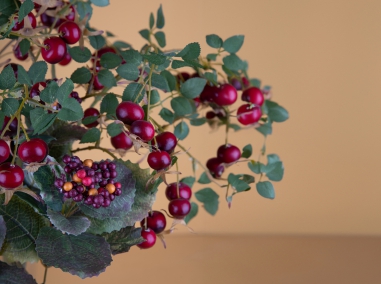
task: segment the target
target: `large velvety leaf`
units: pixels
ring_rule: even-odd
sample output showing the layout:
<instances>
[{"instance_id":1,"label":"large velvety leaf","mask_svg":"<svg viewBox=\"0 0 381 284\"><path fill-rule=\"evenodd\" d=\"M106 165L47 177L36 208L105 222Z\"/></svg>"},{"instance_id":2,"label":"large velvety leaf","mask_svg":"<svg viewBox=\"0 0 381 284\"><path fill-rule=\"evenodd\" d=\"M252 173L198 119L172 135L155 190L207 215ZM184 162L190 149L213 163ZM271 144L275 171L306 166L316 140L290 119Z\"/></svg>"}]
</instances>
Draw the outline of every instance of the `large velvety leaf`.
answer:
<instances>
[{"instance_id":1,"label":"large velvety leaf","mask_svg":"<svg viewBox=\"0 0 381 284\"><path fill-rule=\"evenodd\" d=\"M35 262L39 260L35 250L35 241L40 230L44 227L49 225L48 220L34 211L34 210L29 204L18 197L15 194L7 205L3 205L4 201L4 193L0 197L0 215L2 215L6 224L7 232L3 247L3 254L9 261L14 262L18 261L22 263L29 262Z\"/></svg>"},{"instance_id":2,"label":"large velvety leaf","mask_svg":"<svg viewBox=\"0 0 381 284\"><path fill-rule=\"evenodd\" d=\"M60 213L61 212L56 212L48 208L47 213L49 219L53 225L64 233L66 233L77 236L86 231L90 225L90 221L87 217L83 216L79 216L73 215L67 218Z\"/></svg>"},{"instance_id":3,"label":"large velvety leaf","mask_svg":"<svg viewBox=\"0 0 381 284\"><path fill-rule=\"evenodd\" d=\"M110 245L111 251L113 255L119 254L121 253L128 252L131 246L138 244L144 241L144 240L141 236L141 228L135 228L131 226L132 227L127 227L122 229L119 231L115 231L111 233L102 235Z\"/></svg>"},{"instance_id":4,"label":"large velvety leaf","mask_svg":"<svg viewBox=\"0 0 381 284\"><path fill-rule=\"evenodd\" d=\"M112 261L110 247L103 237L98 236L86 233L76 236L64 234L60 231L52 227L48 227L41 230L36 241L36 250L39 256L45 265L59 268L63 271L84 278L96 276L103 272Z\"/></svg>"},{"instance_id":5,"label":"large velvety leaf","mask_svg":"<svg viewBox=\"0 0 381 284\"><path fill-rule=\"evenodd\" d=\"M3 244L6 234L6 226L3 216L0 215L0 250L1 252L1 248Z\"/></svg>"},{"instance_id":6,"label":"large velvety leaf","mask_svg":"<svg viewBox=\"0 0 381 284\"><path fill-rule=\"evenodd\" d=\"M25 271L25 269L16 267L17 266L11 266L5 263L0 261L0 283L9 284L37 284L37 283L32 276Z\"/></svg>"}]
</instances>

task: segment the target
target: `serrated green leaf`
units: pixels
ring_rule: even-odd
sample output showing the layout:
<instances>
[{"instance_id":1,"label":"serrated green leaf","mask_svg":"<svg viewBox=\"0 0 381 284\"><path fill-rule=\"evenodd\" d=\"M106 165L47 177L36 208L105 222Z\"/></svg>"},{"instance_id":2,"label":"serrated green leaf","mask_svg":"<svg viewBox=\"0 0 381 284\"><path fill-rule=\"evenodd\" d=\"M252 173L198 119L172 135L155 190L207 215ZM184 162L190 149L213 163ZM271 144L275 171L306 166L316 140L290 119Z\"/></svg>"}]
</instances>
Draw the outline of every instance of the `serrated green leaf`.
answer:
<instances>
[{"instance_id":1,"label":"serrated green leaf","mask_svg":"<svg viewBox=\"0 0 381 284\"><path fill-rule=\"evenodd\" d=\"M20 51L22 56L23 56L28 53L28 52L30 48L30 41L26 39L23 39L19 44Z\"/></svg>"},{"instance_id":2,"label":"serrated green leaf","mask_svg":"<svg viewBox=\"0 0 381 284\"><path fill-rule=\"evenodd\" d=\"M15 283L20 284L37 284L37 283L32 276L26 272L24 268L20 268L16 266L11 266L5 263L0 261L0 283L9 284Z\"/></svg>"},{"instance_id":3,"label":"serrated green leaf","mask_svg":"<svg viewBox=\"0 0 381 284\"><path fill-rule=\"evenodd\" d=\"M159 74L162 76L166 79L169 87L170 92L171 91L176 90L176 81L175 76L172 75L169 71L165 70L164 70Z\"/></svg>"},{"instance_id":4,"label":"serrated green leaf","mask_svg":"<svg viewBox=\"0 0 381 284\"><path fill-rule=\"evenodd\" d=\"M215 48L220 48L222 46L223 42L223 41L218 35L214 34L211 34L206 36L206 41L209 46Z\"/></svg>"},{"instance_id":5,"label":"serrated green leaf","mask_svg":"<svg viewBox=\"0 0 381 284\"><path fill-rule=\"evenodd\" d=\"M198 212L198 206L195 202L191 202L191 209L187 216L185 216L184 220L187 225L197 214Z\"/></svg>"},{"instance_id":6,"label":"serrated green leaf","mask_svg":"<svg viewBox=\"0 0 381 284\"><path fill-rule=\"evenodd\" d=\"M170 124L172 124L174 120L175 117L173 112L166 108L162 108L159 113L159 114L163 120L169 123Z\"/></svg>"},{"instance_id":7,"label":"serrated green leaf","mask_svg":"<svg viewBox=\"0 0 381 284\"><path fill-rule=\"evenodd\" d=\"M85 125L90 124L94 122L97 121L98 117L99 116L87 116L89 117L85 117L82 121L82 125L83 124Z\"/></svg>"},{"instance_id":8,"label":"serrated green leaf","mask_svg":"<svg viewBox=\"0 0 381 284\"><path fill-rule=\"evenodd\" d=\"M56 228L62 232L65 233L77 236L83 233L88 229L90 225L90 221L87 217L83 216L79 216L73 215L69 217L67 217L63 216L60 212L56 212L48 208L47 213L47 215L50 221L55 227Z\"/></svg>"},{"instance_id":9,"label":"serrated green leaf","mask_svg":"<svg viewBox=\"0 0 381 284\"><path fill-rule=\"evenodd\" d=\"M162 90L162 91L167 92L169 91L169 87L166 78L158 74L152 72L151 81L152 86Z\"/></svg>"},{"instance_id":10,"label":"serrated green leaf","mask_svg":"<svg viewBox=\"0 0 381 284\"><path fill-rule=\"evenodd\" d=\"M176 69L184 67L193 67L193 65L187 62L179 60L173 60L171 66L174 69Z\"/></svg>"},{"instance_id":11,"label":"serrated green leaf","mask_svg":"<svg viewBox=\"0 0 381 284\"><path fill-rule=\"evenodd\" d=\"M0 1L0 13L5 15L9 16L15 13L16 7L17 9L16 2L13 0L4 0Z\"/></svg>"},{"instance_id":12,"label":"serrated green leaf","mask_svg":"<svg viewBox=\"0 0 381 284\"><path fill-rule=\"evenodd\" d=\"M183 96L189 99L191 99L195 98L199 96L203 90L206 84L206 80L202 78L192 78L188 80L181 85L180 91Z\"/></svg>"},{"instance_id":13,"label":"serrated green leaf","mask_svg":"<svg viewBox=\"0 0 381 284\"><path fill-rule=\"evenodd\" d=\"M140 30L139 33L142 37L148 41L150 36L150 31L147 29L142 29L144 30Z\"/></svg>"},{"instance_id":14,"label":"serrated green leaf","mask_svg":"<svg viewBox=\"0 0 381 284\"><path fill-rule=\"evenodd\" d=\"M216 194L214 190L210 188L204 188L195 193L195 196L197 200L203 203L205 209L209 214L214 215L215 215L218 209L219 202L219 198L218 194Z\"/></svg>"},{"instance_id":15,"label":"serrated green leaf","mask_svg":"<svg viewBox=\"0 0 381 284\"><path fill-rule=\"evenodd\" d=\"M231 173L228 176L228 181L231 186L238 192L240 192L245 191L250 189L250 185L241 179L241 175L235 175Z\"/></svg>"},{"instance_id":16,"label":"serrated green leaf","mask_svg":"<svg viewBox=\"0 0 381 284\"><path fill-rule=\"evenodd\" d=\"M2 101L1 108L2 112L7 116L9 116L9 117L15 114L17 111L19 107L19 102L17 99L11 98L6 98Z\"/></svg>"},{"instance_id":17,"label":"serrated green leaf","mask_svg":"<svg viewBox=\"0 0 381 284\"><path fill-rule=\"evenodd\" d=\"M145 94L145 89L144 89L142 84L138 83L130 83L125 89L123 93L122 100L125 101L130 101L138 103L140 103L143 98Z\"/></svg>"},{"instance_id":18,"label":"serrated green leaf","mask_svg":"<svg viewBox=\"0 0 381 284\"><path fill-rule=\"evenodd\" d=\"M89 36L90 44L94 49L98 50L105 46L106 42L106 41L104 37L100 35L95 35L97 36Z\"/></svg>"},{"instance_id":19,"label":"serrated green leaf","mask_svg":"<svg viewBox=\"0 0 381 284\"><path fill-rule=\"evenodd\" d=\"M144 54L143 56L144 60L145 58L149 63L157 65L161 65L165 63L166 61L166 56L159 54L152 53L148 54Z\"/></svg>"},{"instance_id":20,"label":"serrated green leaf","mask_svg":"<svg viewBox=\"0 0 381 284\"><path fill-rule=\"evenodd\" d=\"M115 94L113 93L108 93L102 100L100 107L100 112L102 113L106 113L110 115L115 115L115 112L117 107L119 103Z\"/></svg>"},{"instance_id":21,"label":"serrated green leaf","mask_svg":"<svg viewBox=\"0 0 381 284\"><path fill-rule=\"evenodd\" d=\"M74 46L76 47L70 47L72 48L68 49L69 53L73 60L79 63L84 63L88 61L91 57L91 53L89 49L86 47Z\"/></svg>"},{"instance_id":22,"label":"serrated green leaf","mask_svg":"<svg viewBox=\"0 0 381 284\"><path fill-rule=\"evenodd\" d=\"M273 121L278 122L282 122L286 121L289 117L289 114L287 110L278 104L272 101L266 100L265 102L265 106L266 106L268 110L268 114L272 122Z\"/></svg>"},{"instance_id":23,"label":"serrated green leaf","mask_svg":"<svg viewBox=\"0 0 381 284\"><path fill-rule=\"evenodd\" d=\"M4 90L9 89L10 89L15 85L16 81L16 80L13 69L12 69L11 65L7 65L3 70L0 75L0 89Z\"/></svg>"},{"instance_id":24,"label":"serrated green leaf","mask_svg":"<svg viewBox=\"0 0 381 284\"><path fill-rule=\"evenodd\" d=\"M85 143L92 143L96 142L100 140L101 134L100 130L97 128L90 128L83 136L80 142L80 144Z\"/></svg>"},{"instance_id":25,"label":"serrated green leaf","mask_svg":"<svg viewBox=\"0 0 381 284\"><path fill-rule=\"evenodd\" d=\"M218 85L217 73L215 72L205 72L204 74L204 78L210 82L211 82L215 85Z\"/></svg>"},{"instance_id":26,"label":"serrated green leaf","mask_svg":"<svg viewBox=\"0 0 381 284\"><path fill-rule=\"evenodd\" d=\"M141 228L135 228L131 226L124 228L121 229L121 230L102 235L109 244L113 255L119 254L121 253L128 252L131 246L133 246L140 243L144 241L144 240L141 236Z\"/></svg>"},{"instance_id":27,"label":"serrated green leaf","mask_svg":"<svg viewBox=\"0 0 381 284\"><path fill-rule=\"evenodd\" d=\"M26 17L34 8L34 5L32 1L30 0L25 0L21 5L19 10L18 21L20 24L23 20L25 16Z\"/></svg>"},{"instance_id":28,"label":"serrated green leaf","mask_svg":"<svg viewBox=\"0 0 381 284\"><path fill-rule=\"evenodd\" d=\"M189 132L189 127L186 123L186 122L183 121L181 122L175 126L174 134L178 139L183 140L188 136Z\"/></svg>"},{"instance_id":29,"label":"serrated green leaf","mask_svg":"<svg viewBox=\"0 0 381 284\"><path fill-rule=\"evenodd\" d=\"M162 6L161 4L157 12L157 17L156 26L158 29L162 29L163 28L165 24L165 20L163 12Z\"/></svg>"},{"instance_id":30,"label":"serrated green leaf","mask_svg":"<svg viewBox=\"0 0 381 284\"><path fill-rule=\"evenodd\" d=\"M256 185L257 190L259 194L263 197L270 199L274 199L275 197L275 192L272 183L268 181L263 181L265 182L258 182Z\"/></svg>"},{"instance_id":31,"label":"serrated green leaf","mask_svg":"<svg viewBox=\"0 0 381 284\"><path fill-rule=\"evenodd\" d=\"M120 134L121 132L122 134L122 130L123 126L121 124L115 123L111 123L107 125L107 131L110 136L113 137Z\"/></svg>"},{"instance_id":32,"label":"serrated green leaf","mask_svg":"<svg viewBox=\"0 0 381 284\"><path fill-rule=\"evenodd\" d=\"M241 157L244 158L249 158L252 154L252 148L251 144L249 144L245 146L244 147L242 150L242 152Z\"/></svg>"},{"instance_id":33,"label":"serrated green leaf","mask_svg":"<svg viewBox=\"0 0 381 284\"><path fill-rule=\"evenodd\" d=\"M223 47L227 52L231 53L235 53L239 51L243 44L244 40L244 36L242 35L237 35L230 37L223 42Z\"/></svg>"},{"instance_id":34,"label":"serrated green leaf","mask_svg":"<svg viewBox=\"0 0 381 284\"><path fill-rule=\"evenodd\" d=\"M137 66L141 64L142 60L142 57L140 53L136 50L131 49L129 50L123 51L120 53L123 58L128 64L132 64Z\"/></svg>"},{"instance_id":35,"label":"serrated green leaf","mask_svg":"<svg viewBox=\"0 0 381 284\"><path fill-rule=\"evenodd\" d=\"M233 71L237 71L242 70L244 66L243 62L238 56L234 54L230 54L230 55L224 57L223 60L224 66L229 69Z\"/></svg>"},{"instance_id":36,"label":"serrated green leaf","mask_svg":"<svg viewBox=\"0 0 381 284\"><path fill-rule=\"evenodd\" d=\"M50 104L56 101L57 97L57 92L59 88L58 84L54 81L51 81L40 93L40 97L42 101L43 101Z\"/></svg>"},{"instance_id":37,"label":"serrated green leaf","mask_svg":"<svg viewBox=\"0 0 381 284\"><path fill-rule=\"evenodd\" d=\"M166 40L165 33L161 31L159 31L155 33L154 36L160 47L162 48L166 46Z\"/></svg>"},{"instance_id":38,"label":"serrated green leaf","mask_svg":"<svg viewBox=\"0 0 381 284\"><path fill-rule=\"evenodd\" d=\"M122 41L115 41L113 44L114 47L118 49L124 49L131 48L131 45L129 43Z\"/></svg>"},{"instance_id":39,"label":"serrated green leaf","mask_svg":"<svg viewBox=\"0 0 381 284\"><path fill-rule=\"evenodd\" d=\"M100 62L101 66L108 69L112 69L115 68L121 64L122 60L120 56L116 54L111 52L107 52L101 56Z\"/></svg>"},{"instance_id":40,"label":"serrated green leaf","mask_svg":"<svg viewBox=\"0 0 381 284\"><path fill-rule=\"evenodd\" d=\"M45 81L45 77L48 69L47 63L44 61L37 61L39 62L35 62L29 69L28 73L31 79L33 84L35 84L39 82L43 82Z\"/></svg>"},{"instance_id":41,"label":"serrated green leaf","mask_svg":"<svg viewBox=\"0 0 381 284\"><path fill-rule=\"evenodd\" d=\"M150 103L152 105L156 104L156 103L160 102L160 95L158 91L156 90L151 90Z\"/></svg>"},{"instance_id":42,"label":"serrated green leaf","mask_svg":"<svg viewBox=\"0 0 381 284\"><path fill-rule=\"evenodd\" d=\"M193 111L193 109L188 99L187 99L183 97L174 97L170 102L171 106L174 111L176 116L184 116L192 113Z\"/></svg>"},{"instance_id":43,"label":"serrated green leaf","mask_svg":"<svg viewBox=\"0 0 381 284\"><path fill-rule=\"evenodd\" d=\"M66 80L59 88L57 92L56 96L58 100L61 105L64 105L66 100L70 97L69 96L74 89L74 85L72 80L70 79L66 79Z\"/></svg>"},{"instance_id":44,"label":"serrated green leaf","mask_svg":"<svg viewBox=\"0 0 381 284\"><path fill-rule=\"evenodd\" d=\"M32 82L30 77L26 70L25 70L23 66L19 65L18 66L18 77L17 79L19 83L29 85L27 86L32 86Z\"/></svg>"},{"instance_id":45,"label":"serrated green leaf","mask_svg":"<svg viewBox=\"0 0 381 284\"><path fill-rule=\"evenodd\" d=\"M91 79L92 76L90 71L85 67L80 67L73 72L70 78L74 83L83 84L84 84L88 83Z\"/></svg>"},{"instance_id":46,"label":"serrated green leaf","mask_svg":"<svg viewBox=\"0 0 381 284\"><path fill-rule=\"evenodd\" d=\"M187 184L190 188L192 188L194 184L195 180L195 178L191 176L187 177L185 177L180 180L180 182Z\"/></svg>"},{"instance_id":47,"label":"serrated green leaf","mask_svg":"<svg viewBox=\"0 0 381 284\"><path fill-rule=\"evenodd\" d=\"M91 1L95 6L104 7L109 5L110 3L110 1L108 0L91 0Z\"/></svg>"},{"instance_id":48,"label":"serrated green leaf","mask_svg":"<svg viewBox=\"0 0 381 284\"><path fill-rule=\"evenodd\" d=\"M185 60L194 60L198 58L200 56L201 50L200 44L196 42L192 43L191 43L185 46L186 47L175 56L180 57L184 59Z\"/></svg>"},{"instance_id":49,"label":"serrated green leaf","mask_svg":"<svg viewBox=\"0 0 381 284\"><path fill-rule=\"evenodd\" d=\"M120 77L124 78L124 79L133 81L137 79L139 79L138 78L140 74L137 65L130 63L125 63L127 64L120 65L116 70L116 71Z\"/></svg>"},{"instance_id":50,"label":"serrated green leaf","mask_svg":"<svg viewBox=\"0 0 381 284\"><path fill-rule=\"evenodd\" d=\"M110 71L106 69L103 69L99 71L98 76L99 82L104 86L108 88L110 88L116 86L116 80L114 76Z\"/></svg>"},{"instance_id":51,"label":"serrated green leaf","mask_svg":"<svg viewBox=\"0 0 381 284\"><path fill-rule=\"evenodd\" d=\"M207 184L211 183L211 182L207 174L205 173L207 172L203 172L197 182L201 184Z\"/></svg>"},{"instance_id":52,"label":"serrated green leaf","mask_svg":"<svg viewBox=\"0 0 381 284\"><path fill-rule=\"evenodd\" d=\"M44 111L45 110L41 108L37 108L30 111L30 117L32 125L33 130L34 128L34 133L32 134L40 134L46 131L54 122L57 116L57 113L50 113L50 114Z\"/></svg>"},{"instance_id":53,"label":"serrated green leaf","mask_svg":"<svg viewBox=\"0 0 381 284\"><path fill-rule=\"evenodd\" d=\"M65 121L77 121L83 118L84 113L82 108L80 104L73 98L68 98L62 106L62 108L59 112L57 116L58 119Z\"/></svg>"}]
</instances>

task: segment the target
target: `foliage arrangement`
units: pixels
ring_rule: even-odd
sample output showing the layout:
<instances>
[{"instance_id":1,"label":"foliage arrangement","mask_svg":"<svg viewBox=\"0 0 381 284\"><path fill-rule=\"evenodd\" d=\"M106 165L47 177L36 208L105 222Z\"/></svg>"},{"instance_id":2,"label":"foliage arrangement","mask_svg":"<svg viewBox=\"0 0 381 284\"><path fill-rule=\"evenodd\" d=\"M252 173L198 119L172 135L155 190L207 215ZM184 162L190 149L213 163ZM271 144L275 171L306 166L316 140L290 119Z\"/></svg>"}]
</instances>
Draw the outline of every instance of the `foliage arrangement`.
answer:
<instances>
[{"instance_id":1,"label":"foliage arrangement","mask_svg":"<svg viewBox=\"0 0 381 284\"><path fill-rule=\"evenodd\" d=\"M288 112L272 100L270 86L261 87L259 79L249 79L248 64L237 55L244 41L244 35L235 35L224 40L214 34L206 35L206 43L216 51L201 57L200 43L190 43L182 49L166 51L165 23L162 7L149 17L149 27L139 32L147 42L140 50L135 49L127 42L116 40L114 34L95 29L88 23L92 15L92 5L107 6L110 0L1 0L0 5L0 36L6 43L0 52L2 69L0 76L1 103L0 118L0 254L5 262L0 262L0 282L37 283L23 268L24 263L40 261L46 267L56 267L82 278L97 276L110 265L113 255L127 252L134 244L143 249L153 247L157 237L162 239L178 224L186 225L198 212L200 203L211 216L217 213L221 192L230 206L235 194L250 190L256 179L255 188L262 197L273 199L275 194L272 182L281 181L284 171L283 164L277 154L268 154L266 165L259 160L266 154L265 142L257 160L252 159L252 145L247 141L242 149L229 143L229 135L239 131L259 131L265 138L272 133L272 123L279 123L288 119ZM190 128L207 124L213 129L223 128L227 137L205 165L180 143L188 136ZM181 177L177 160L180 153L191 158L194 176ZM56 65L67 66L72 60L84 65L73 72L69 79L56 76ZM82 160L74 154L84 150L103 151L108 157L102 161ZM167 211L152 209L159 187L163 187L169 202ZM142 160L147 160L150 169L141 169L139 164L126 160L126 152L141 154ZM237 174L231 172L235 164L244 162L255 175ZM11 52L18 61L30 60L25 64L15 64L7 57ZM194 182L208 186L192 194ZM114 150L103 146L102 139L110 139ZM123 87L123 95L113 93L112 88ZM74 149L73 144L76 140L85 146ZM168 217L174 221L166 230ZM167 182L170 178L177 180L171 183Z\"/></svg>"}]
</instances>

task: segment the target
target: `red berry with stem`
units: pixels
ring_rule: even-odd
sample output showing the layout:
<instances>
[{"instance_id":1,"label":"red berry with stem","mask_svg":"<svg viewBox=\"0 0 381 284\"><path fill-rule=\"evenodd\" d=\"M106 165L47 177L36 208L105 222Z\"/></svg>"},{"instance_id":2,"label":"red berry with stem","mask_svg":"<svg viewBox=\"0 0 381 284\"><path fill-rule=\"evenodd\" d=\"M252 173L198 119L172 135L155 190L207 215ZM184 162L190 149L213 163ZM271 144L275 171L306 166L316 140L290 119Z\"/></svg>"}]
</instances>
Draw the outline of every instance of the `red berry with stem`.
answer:
<instances>
[{"instance_id":1,"label":"red berry with stem","mask_svg":"<svg viewBox=\"0 0 381 284\"><path fill-rule=\"evenodd\" d=\"M18 156L23 162L28 163L38 163L43 161L47 155L47 151L48 147L45 141L41 139L37 138L33 138L28 141L23 142L18 148L17 152Z\"/></svg>"},{"instance_id":2,"label":"red berry with stem","mask_svg":"<svg viewBox=\"0 0 381 284\"><path fill-rule=\"evenodd\" d=\"M259 88L255 87L251 87L243 91L241 98L244 101L249 102L256 105L261 106L263 105L264 101L264 96L262 92Z\"/></svg>"},{"instance_id":3,"label":"red berry with stem","mask_svg":"<svg viewBox=\"0 0 381 284\"><path fill-rule=\"evenodd\" d=\"M191 205L189 201L186 199L176 199L171 201L170 200L168 207L169 213L176 218L181 219L188 215L191 209Z\"/></svg>"},{"instance_id":4,"label":"red berry with stem","mask_svg":"<svg viewBox=\"0 0 381 284\"><path fill-rule=\"evenodd\" d=\"M237 99L237 91L232 85L228 84L224 84L219 87L217 92L214 93L213 101L218 105L221 106L225 106L232 105Z\"/></svg>"},{"instance_id":5,"label":"red berry with stem","mask_svg":"<svg viewBox=\"0 0 381 284\"><path fill-rule=\"evenodd\" d=\"M138 121L134 121L131 125L130 131L142 139L142 141L147 142L153 139L155 132L155 130L153 126L150 122L142 120L136 120Z\"/></svg>"},{"instance_id":6,"label":"red berry with stem","mask_svg":"<svg viewBox=\"0 0 381 284\"><path fill-rule=\"evenodd\" d=\"M143 120L145 114L143 108L138 104L128 101L124 101L126 102L122 102L117 106L116 111L116 115L119 120L126 124L130 124L137 120Z\"/></svg>"},{"instance_id":7,"label":"red berry with stem","mask_svg":"<svg viewBox=\"0 0 381 284\"><path fill-rule=\"evenodd\" d=\"M55 64L59 62L64 58L67 51L66 45L64 41L61 38L57 37L52 37L44 40L43 44L44 46L41 50L41 54L44 60L49 63L51 64Z\"/></svg>"},{"instance_id":8,"label":"red berry with stem","mask_svg":"<svg viewBox=\"0 0 381 284\"><path fill-rule=\"evenodd\" d=\"M0 142L0 164L4 162L9 158L10 154L10 149L9 145L5 141L1 139Z\"/></svg>"},{"instance_id":9,"label":"red berry with stem","mask_svg":"<svg viewBox=\"0 0 381 284\"><path fill-rule=\"evenodd\" d=\"M98 76L94 76L93 85L93 89L96 91L102 90L104 87L99 80Z\"/></svg>"},{"instance_id":10,"label":"red berry with stem","mask_svg":"<svg viewBox=\"0 0 381 284\"><path fill-rule=\"evenodd\" d=\"M227 145L221 145L218 149L217 153L217 157L224 163L229 164L235 162L239 160L241 156L241 152L239 148L235 146L230 144L225 144Z\"/></svg>"},{"instance_id":11,"label":"red berry with stem","mask_svg":"<svg viewBox=\"0 0 381 284\"><path fill-rule=\"evenodd\" d=\"M13 50L14 55L18 60L23 61L27 59L29 55L27 54L29 53L27 53L23 55L22 54L20 48L20 46L17 46L16 49Z\"/></svg>"},{"instance_id":12,"label":"red berry with stem","mask_svg":"<svg viewBox=\"0 0 381 284\"><path fill-rule=\"evenodd\" d=\"M171 153L173 152L177 144L177 139L175 135L171 132L166 132L168 131L158 134L152 142L153 145L157 145L158 149L162 151L167 151L165 152ZM156 144L155 142L156 139Z\"/></svg>"},{"instance_id":13,"label":"red berry with stem","mask_svg":"<svg viewBox=\"0 0 381 284\"><path fill-rule=\"evenodd\" d=\"M218 158L212 158L207 161L206 166L209 170L211 172L212 176L217 177L215 178L221 177L224 171L224 167L221 160Z\"/></svg>"},{"instance_id":14,"label":"red berry with stem","mask_svg":"<svg viewBox=\"0 0 381 284\"><path fill-rule=\"evenodd\" d=\"M14 19L15 23L14 28L13 26L12 31L18 31L23 28L24 28L24 19L19 23L18 21L18 17L15 17ZM32 12L31 12L27 14L30 22L33 29L36 28L37 24L36 18Z\"/></svg>"},{"instance_id":15,"label":"red berry with stem","mask_svg":"<svg viewBox=\"0 0 381 284\"><path fill-rule=\"evenodd\" d=\"M18 122L17 118L14 118L10 124L9 123L8 129L5 133L5 136L12 136L16 134L17 132L18 126ZM2 128L1 129L1 134L4 130L4 129L8 123L11 117L5 116Z\"/></svg>"},{"instance_id":16,"label":"red berry with stem","mask_svg":"<svg viewBox=\"0 0 381 284\"><path fill-rule=\"evenodd\" d=\"M153 211L149 212L147 217L140 222L141 227L144 229L144 228L148 228L152 230L157 234L163 232L166 226L166 220L165 216L162 212L158 211Z\"/></svg>"},{"instance_id":17,"label":"red berry with stem","mask_svg":"<svg viewBox=\"0 0 381 284\"><path fill-rule=\"evenodd\" d=\"M58 29L58 33L60 34L60 38L61 38L68 44L74 44L78 42L81 36L81 30L77 24L75 22L71 21L66 21L60 25Z\"/></svg>"},{"instance_id":18,"label":"red berry with stem","mask_svg":"<svg viewBox=\"0 0 381 284\"><path fill-rule=\"evenodd\" d=\"M255 123L259 121L262 115L262 112L260 107L252 104L246 104L241 106L240 106L237 111L237 118L240 123L244 125L249 125Z\"/></svg>"},{"instance_id":19,"label":"red berry with stem","mask_svg":"<svg viewBox=\"0 0 381 284\"><path fill-rule=\"evenodd\" d=\"M95 108L89 108L84 111L84 118L93 116L94 117L98 117L100 114L100 112ZM87 124L83 124L88 128L91 128L96 127L99 123L99 122L95 120L95 121Z\"/></svg>"},{"instance_id":20,"label":"red berry with stem","mask_svg":"<svg viewBox=\"0 0 381 284\"><path fill-rule=\"evenodd\" d=\"M133 143L131 139L123 132L121 132L121 133L113 137L111 137L111 142L112 146L116 149L122 149L126 150L130 149L133 145Z\"/></svg>"},{"instance_id":21,"label":"red berry with stem","mask_svg":"<svg viewBox=\"0 0 381 284\"><path fill-rule=\"evenodd\" d=\"M169 154L167 152L163 151L161 152L152 152L148 155L147 160L148 163L151 168L158 171L166 168L171 165L171 158Z\"/></svg>"},{"instance_id":22,"label":"red berry with stem","mask_svg":"<svg viewBox=\"0 0 381 284\"><path fill-rule=\"evenodd\" d=\"M147 229L142 228L141 233L141 237L142 237L146 240L141 243L136 245L140 248L143 249L147 249L153 247L156 242L156 236L155 232L151 229L147 228Z\"/></svg>"},{"instance_id":23,"label":"red berry with stem","mask_svg":"<svg viewBox=\"0 0 381 284\"><path fill-rule=\"evenodd\" d=\"M17 165L11 165L11 163L4 163L0 165L0 186L4 188L11 189L17 188L19 186L23 183L24 177L24 173L22 169Z\"/></svg>"},{"instance_id":24,"label":"red berry with stem","mask_svg":"<svg viewBox=\"0 0 381 284\"><path fill-rule=\"evenodd\" d=\"M185 199L189 200L191 198L192 194L191 188L187 185L187 184L180 182L178 184L178 190L177 187L177 183L173 183L169 184L166 188L165 194L168 200L170 201L176 199Z\"/></svg>"},{"instance_id":25,"label":"red berry with stem","mask_svg":"<svg viewBox=\"0 0 381 284\"><path fill-rule=\"evenodd\" d=\"M65 56L64 57L58 64L62 66L66 66L67 65L71 62L72 58L69 53L70 52L66 52Z\"/></svg>"}]
</instances>

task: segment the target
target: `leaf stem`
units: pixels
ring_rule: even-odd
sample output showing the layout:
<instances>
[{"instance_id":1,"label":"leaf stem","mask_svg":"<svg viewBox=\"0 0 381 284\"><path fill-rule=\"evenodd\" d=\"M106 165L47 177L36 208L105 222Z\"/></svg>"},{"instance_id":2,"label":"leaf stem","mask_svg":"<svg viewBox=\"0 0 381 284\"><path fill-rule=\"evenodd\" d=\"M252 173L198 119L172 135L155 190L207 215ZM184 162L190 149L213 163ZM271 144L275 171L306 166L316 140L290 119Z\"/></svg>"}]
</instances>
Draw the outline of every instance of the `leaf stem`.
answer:
<instances>
[{"instance_id":1,"label":"leaf stem","mask_svg":"<svg viewBox=\"0 0 381 284\"><path fill-rule=\"evenodd\" d=\"M70 151L73 153L82 151L87 150L100 150L106 153L112 157L112 158L116 160L118 159L112 152L107 149L102 147L90 146L88 147L82 148L78 148L74 150Z\"/></svg>"},{"instance_id":2,"label":"leaf stem","mask_svg":"<svg viewBox=\"0 0 381 284\"><path fill-rule=\"evenodd\" d=\"M47 276L48 266L47 266L43 264L44 268L45 266L44 276L42 284L46 284Z\"/></svg>"}]
</instances>

